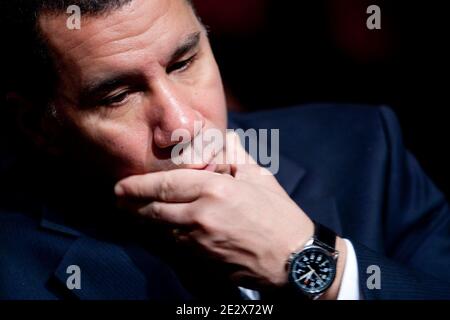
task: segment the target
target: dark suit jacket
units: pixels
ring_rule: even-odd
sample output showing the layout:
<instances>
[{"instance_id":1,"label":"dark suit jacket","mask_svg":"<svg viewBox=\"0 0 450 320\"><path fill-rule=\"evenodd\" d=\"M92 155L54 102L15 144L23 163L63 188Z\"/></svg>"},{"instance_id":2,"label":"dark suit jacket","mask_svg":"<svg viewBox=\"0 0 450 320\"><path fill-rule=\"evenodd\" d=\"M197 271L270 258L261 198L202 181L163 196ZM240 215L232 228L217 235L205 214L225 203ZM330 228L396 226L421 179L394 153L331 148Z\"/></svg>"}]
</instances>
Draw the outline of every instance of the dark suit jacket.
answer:
<instances>
[{"instance_id":1,"label":"dark suit jacket","mask_svg":"<svg viewBox=\"0 0 450 320\"><path fill-rule=\"evenodd\" d=\"M317 105L266 112L230 116L230 127L280 129L280 170L277 175L279 182L304 211L313 219L327 226L353 242L357 256L361 291L364 299L450 299L450 212L445 198L424 173L415 159L404 148L398 123L392 111L384 107ZM196 259L168 244L143 227L143 239L147 235L153 240L146 242L120 231L124 224L119 223L116 232L104 233L97 227L85 228L65 217L39 197L20 196L2 193L4 206L0 210L0 299L52 299L69 298L92 299L151 299L184 300L199 298L238 298L238 291L223 278L221 267L215 268L205 262L193 263ZM67 268L70 264L81 267L82 290L67 290ZM381 272L381 290L369 290L366 283L369 276L366 271L370 265L379 265ZM77 212L89 212L92 208L84 207ZM101 216L107 209L100 209L94 213ZM88 215L88 224L94 216Z\"/></svg>"}]
</instances>

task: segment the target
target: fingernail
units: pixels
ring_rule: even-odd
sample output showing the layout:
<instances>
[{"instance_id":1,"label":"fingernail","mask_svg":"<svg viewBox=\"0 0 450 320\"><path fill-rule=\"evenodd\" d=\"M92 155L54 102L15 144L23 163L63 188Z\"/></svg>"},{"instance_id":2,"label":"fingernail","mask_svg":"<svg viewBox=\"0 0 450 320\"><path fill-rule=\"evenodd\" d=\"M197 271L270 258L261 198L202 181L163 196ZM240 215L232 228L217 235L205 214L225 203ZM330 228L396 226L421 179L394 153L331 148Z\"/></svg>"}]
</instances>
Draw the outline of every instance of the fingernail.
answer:
<instances>
[{"instance_id":1,"label":"fingernail","mask_svg":"<svg viewBox=\"0 0 450 320\"><path fill-rule=\"evenodd\" d=\"M124 191L123 187L119 184L117 184L114 189L115 194L118 196L122 196L124 195Z\"/></svg>"}]
</instances>

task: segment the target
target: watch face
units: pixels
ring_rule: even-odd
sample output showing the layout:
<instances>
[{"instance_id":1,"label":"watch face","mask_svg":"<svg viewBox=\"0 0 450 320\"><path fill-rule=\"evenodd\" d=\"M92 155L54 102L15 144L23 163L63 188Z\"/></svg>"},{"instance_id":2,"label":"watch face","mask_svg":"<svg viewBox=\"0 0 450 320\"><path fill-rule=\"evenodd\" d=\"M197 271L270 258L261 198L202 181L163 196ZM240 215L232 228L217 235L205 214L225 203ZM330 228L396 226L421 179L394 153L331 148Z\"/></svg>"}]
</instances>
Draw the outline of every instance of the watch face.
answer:
<instances>
[{"instance_id":1,"label":"watch face","mask_svg":"<svg viewBox=\"0 0 450 320\"><path fill-rule=\"evenodd\" d=\"M307 248L295 256L291 264L290 271L290 280L304 293L312 295L321 293L330 287L335 277L336 269L336 263L332 256L329 255L324 249L317 247Z\"/></svg>"}]
</instances>

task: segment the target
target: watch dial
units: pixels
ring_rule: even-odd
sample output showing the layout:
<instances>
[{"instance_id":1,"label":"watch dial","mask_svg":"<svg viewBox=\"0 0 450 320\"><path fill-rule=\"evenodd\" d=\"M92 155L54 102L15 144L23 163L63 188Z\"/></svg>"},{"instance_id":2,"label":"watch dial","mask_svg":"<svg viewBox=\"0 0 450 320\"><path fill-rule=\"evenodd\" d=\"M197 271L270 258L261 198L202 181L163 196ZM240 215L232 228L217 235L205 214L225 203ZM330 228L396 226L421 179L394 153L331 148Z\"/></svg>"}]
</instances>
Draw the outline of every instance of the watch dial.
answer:
<instances>
[{"instance_id":1,"label":"watch dial","mask_svg":"<svg viewBox=\"0 0 450 320\"><path fill-rule=\"evenodd\" d=\"M318 248L308 248L297 255L292 262L290 274L291 280L304 292L311 294L319 294L326 290L332 283L334 279L336 270L336 264L334 259L327 254L325 250Z\"/></svg>"}]
</instances>

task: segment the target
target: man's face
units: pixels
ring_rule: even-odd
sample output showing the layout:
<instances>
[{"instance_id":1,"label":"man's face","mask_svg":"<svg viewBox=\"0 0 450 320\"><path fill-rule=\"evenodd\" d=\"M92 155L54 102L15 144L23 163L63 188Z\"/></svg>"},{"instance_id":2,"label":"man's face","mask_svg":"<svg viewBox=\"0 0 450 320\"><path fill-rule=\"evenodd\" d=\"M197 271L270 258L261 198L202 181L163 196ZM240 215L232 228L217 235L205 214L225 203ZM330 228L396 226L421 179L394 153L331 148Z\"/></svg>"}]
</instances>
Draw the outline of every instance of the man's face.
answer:
<instances>
[{"instance_id":1,"label":"man's face","mask_svg":"<svg viewBox=\"0 0 450 320\"><path fill-rule=\"evenodd\" d=\"M212 53L205 31L188 4L183 0L135 0L121 8L102 16L82 18L81 30L70 30L66 28L67 15L41 15L40 27L49 44L58 68L59 82L54 103L56 114L62 124L65 148L80 161L89 163L94 170L99 169L117 179L130 175L174 169L175 167L170 158L170 151L176 142L171 139L172 132L177 129L187 129L193 139L197 134L195 123L202 122L203 130L214 128L224 131L226 127L226 107L220 74ZM195 168L205 167L206 163L190 167Z\"/></svg>"}]
</instances>

